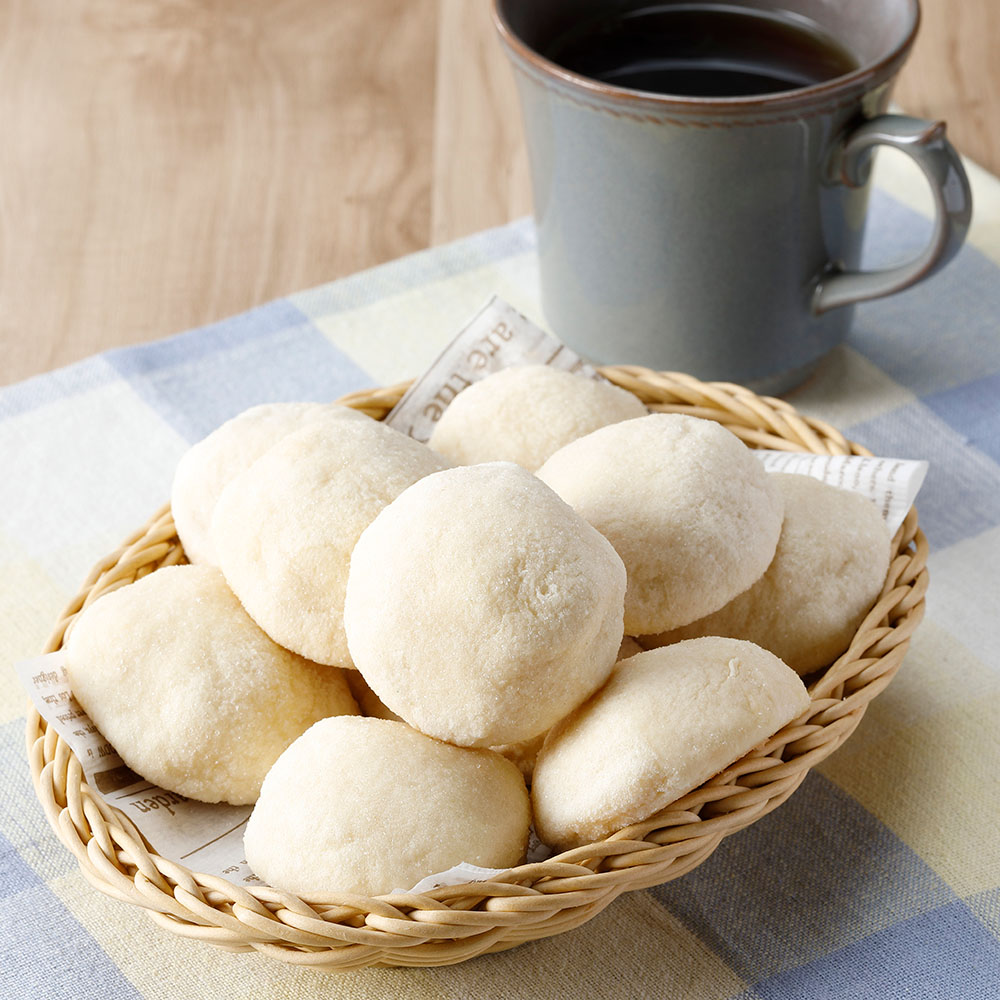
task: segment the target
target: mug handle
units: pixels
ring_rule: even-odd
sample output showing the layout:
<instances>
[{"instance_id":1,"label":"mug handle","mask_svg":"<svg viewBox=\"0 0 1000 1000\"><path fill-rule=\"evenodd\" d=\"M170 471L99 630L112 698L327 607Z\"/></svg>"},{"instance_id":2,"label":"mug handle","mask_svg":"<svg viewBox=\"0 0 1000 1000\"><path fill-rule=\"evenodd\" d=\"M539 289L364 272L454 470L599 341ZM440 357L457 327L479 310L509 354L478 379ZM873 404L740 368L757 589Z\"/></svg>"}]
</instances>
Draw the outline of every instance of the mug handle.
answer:
<instances>
[{"instance_id":1,"label":"mug handle","mask_svg":"<svg viewBox=\"0 0 1000 1000\"><path fill-rule=\"evenodd\" d=\"M849 133L840 147L839 182L857 188L866 183L870 173L872 148L878 145L887 145L906 152L918 165L928 180L935 204L934 228L928 245L914 260L892 268L869 271L842 271L833 266L819 278L812 297L812 312L819 314L838 307L896 293L937 272L954 257L963 243L971 221L972 197L968 179L958 154L946 137L944 124L903 115L885 114L866 121Z\"/></svg>"}]
</instances>

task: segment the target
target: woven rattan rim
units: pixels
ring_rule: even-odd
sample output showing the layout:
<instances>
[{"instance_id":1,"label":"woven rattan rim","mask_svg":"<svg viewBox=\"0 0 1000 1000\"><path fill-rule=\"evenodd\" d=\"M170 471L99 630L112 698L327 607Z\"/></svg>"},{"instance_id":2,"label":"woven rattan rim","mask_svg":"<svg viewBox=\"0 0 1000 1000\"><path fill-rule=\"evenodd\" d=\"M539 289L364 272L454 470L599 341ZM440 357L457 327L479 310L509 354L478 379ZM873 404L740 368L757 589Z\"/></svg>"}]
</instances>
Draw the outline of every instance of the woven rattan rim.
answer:
<instances>
[{"instance_id":1,"label":"woven rattan rim","mask_svg":"<svg viewBox=\"0 0 1000 1000\"><path fill-rule=\"evenodd\" d=\"M155 922L172 932L234 951L256 950L284 962L326 970L345 970L375 965L429 966L450 964L573 928L594 916L622 892L663 883L685 874L707 858L724 837L744 828L783 802L811 769L851 735L870 701L884 689L899 667L925 606L927 545L912 509L893 540L893 557L881 595L857 631L849 650L811 683L811 708L762 746L662 812L599 843L578 848L541 863L519 866L493 881L371 898L348 895L309 901L266 887L241 887L218 877L195 873L158 855L121 812L109 806L84 782L80 765L61 738L30 708L26 734L33 784L54 831L77 858L84 876L101 892L144 909ZM751 446L826 454L870 454L825 423L803 416L789 404L728 383L703 383L687 375L630 367L604 367L601 374L634 393L654 411L685 413L718 421ZM92 570L58 623L45 651L58 650L78 613L99 596L184 557L167 507ZM407 388L407 384L349 394L340 401L381 420Z\"/></svg>"}]
</instances>

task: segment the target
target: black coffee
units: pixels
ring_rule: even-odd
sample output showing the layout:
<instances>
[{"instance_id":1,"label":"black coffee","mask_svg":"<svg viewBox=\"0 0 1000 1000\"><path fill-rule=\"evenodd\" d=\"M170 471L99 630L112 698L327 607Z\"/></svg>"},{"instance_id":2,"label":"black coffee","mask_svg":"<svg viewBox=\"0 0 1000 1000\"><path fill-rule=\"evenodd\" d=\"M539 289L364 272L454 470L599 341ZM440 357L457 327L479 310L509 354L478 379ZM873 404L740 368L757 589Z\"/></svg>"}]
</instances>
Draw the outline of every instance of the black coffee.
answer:
<instances>
[{"instance_id":1,"label":"black coffee","mask_svg":"<svg viewBox=\"0 0 1000 1000\"><path fill-rule=\"evenodd\" d=\"M641 5L580 22L556 34L542 54L559 65L582 75L628 89L672 95L699 97L735 97L767 94L809 86L858 69L858 61L838 42L808 18L790 12L753 10L733 5L706 3L660 4Z\"/></svg>"}]
</instances>

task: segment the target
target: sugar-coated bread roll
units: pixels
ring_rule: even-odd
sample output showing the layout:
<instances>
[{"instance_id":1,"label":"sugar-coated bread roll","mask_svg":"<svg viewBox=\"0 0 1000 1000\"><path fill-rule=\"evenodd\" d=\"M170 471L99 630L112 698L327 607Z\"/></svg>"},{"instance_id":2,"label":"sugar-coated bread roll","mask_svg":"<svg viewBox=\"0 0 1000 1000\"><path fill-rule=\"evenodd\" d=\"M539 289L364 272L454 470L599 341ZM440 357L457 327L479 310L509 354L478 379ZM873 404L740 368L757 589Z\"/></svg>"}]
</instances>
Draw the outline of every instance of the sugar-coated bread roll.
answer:
<instances>
[{"instance_id":1,"label":"sugar-coated bread roll","mask_svg":"<svg viewBox=\"0 0 1000 1000\"><path fill-rule=\"evenodd\" d=\"M491 748L517 765L529 786L532 779L533 771L538 754L543 744L546 733L543 733L529 740L515 743L498 745ZM624 636L617 655L617 662L644 651L642 646L632 637ZM358 675L358 671L349 672L352 677ZM363 714L374 714L366 711Z\"/></svg>"},{"instance_id":2,"label":"sugar-coated bread roll","mask_svg":"<svg viewBox=\"0 0 1000 1000\"><path fill-rule=\"evenodd\" d=\"M195 563L217 564L210 536L211 517L220 494L228 483L283 437L317 418L369 419L357 411L335 404L289 402L253 406L227 421L188 450L178 462L171 491L171 508L177 532L189 561Z\"/></svg>"},{"instance_id":3,"label":"sugar-coated bread roll","mask_svg":"<svg viewBox=\"0 0 1000 1000\"><path fill-rule=\"evenodd\" d=\"M646 407L632 394L610 383L544 365L526 365L506 368L470 385L453 400L435 425L429 445L459 466L499 460L514 462L533 472L554 452L564 445L605 425L647 414Z\"/></svg>"},{"instance_id":4,"label":"sugar-coated bread roll","mask_svg":"<svg viewBox=\"0 0 1000 1000\"><path fill-rule=\"evenodd\" d=\"M455 747L427 737L398 722L359 717L319 721L284 752L268 774L244 835L246 858L256 874L274 887L312 898L348 893L377 895L410 888L422 878L464 862L502 870L520 863L526 849L530 820L529 800L523 779L514 765L491 751Z\"/></svg>"},{"instance_id":5,"label":"sugar-coated bread roll","mask_svg":"<svg viewBox=\"0 0 1000 1000\"><path fill-rule=\"evenodd\" d=\"M643 635L679 627L718 609L758 579L773 557L782 522L782 496L757 459L734 435L713 421L673 414L654 414L604 427L563 447L546 461L536 474L612 542L627 567L628 579L624 622L626 635Z\"/></svg>"},{"instance_id":6,"label":"sugar-coated bread roll","mask_svg":"<svg viewBox=\"0 0 1000 1000\"><path fill-rule=\"evenodd\" d=\"M384 506L415 481L446 466L446 461L421 443L367 417L359 420L316 421L285 437L227 485L217 503L212 523L212 538L223 574L251 616L276 642L317 662L352 667L343 626L343 604L351 552L360 534Z\"/></svg>"},{"instance_id":7,"label":"sugar-coated bread roll","mask_svg":"<svg viewBox=\"0 0 1000 1000\"><path fill-rule=\"evenodd\" d=\"M613 666L621 640L625 570L610 544L533 475L511 462L452 468L418 481L387 506L361 535L351 559L344 619L353 660L383 703L421 732L456 744L483 747L527 740L543 732L602 685Z\"/></svg>"},{"instance_id":8,"label":"sugar-coated bread roll","mask_svg":"<svg viewBox=\"0 0 1000 1000\"><path fill-rule=\"evenodd\" d=\"M645 646L664 644L698 636L717 635L745 638L765 647L802 675L828 665L847 649L861 621L873 605L885 580L890 560L890 535L876 504L863 495L830 485L806 475L774 473L772 477L784 496L784 522L773 561L758 581L721 609L693 623L667 633L642 639Z\"/></svg>"},{"instance_id":9,"label":"sugar-coated bread roll","mask_svg":"<svg viewBox=\"0 0 1000 1000\"><path fill-rule=\"evenodd\" d=\"M385 706L371 688L359 670L350 670L345 674L349 688L357 703L362 715L396 721L403 721L400 717ZM506 756L521 767L523 773L528 776L544 737L544 733L525 741L489 747ZM645 648L632 637L624 636L617 655L618 661L643 652Z\"/></svg>"},{"instance_id":10,"label":"sugar-coated bread roll","mask_svg":"<svg viewBox=\"0 0 1000 1000\"><path fill-rule=\"evenodd\" d=\"M600 840L617 830L651 816L727 767L809 708L810 698L799 676L774 655L747 641L707 636L638 654L621 662L603 689L549 733L534 767L532 794L536 831L543 842L561 850Z\"/></svg>"},{"instance_id":11,"label":"sugar-coated bread roll","mask_svg":"<svg viewBox=\"0 0 1000 1000\"><path fill-rule=\"evenodd\" d=\"M359 670L346 671L349 687L359 706L362 715L375 718L403 722L402 718L386 707L370 687ZM488 747L505 757L518 767L526 781L530 781L535 759L544 739L544 732L531 740ZM636 651L641 651L641 647L636 646Z\"/></svg>"},{"instance_id":12,"label":"sugar-coated bread roll","mask_svg":"<svg viewBox=\"0 0 1000 1000\"><path fill-rule=\"evenodd\" d=\"M312 663L278 646L250 619L215 567L184 565L164 568L103 596L79 615L66 643L66 667L74 696L129 767L151 782L188 797L206 802L253 803L269 768L287 746L318 719L358 711L341 671Z\"/></svg>"}]
</instances>

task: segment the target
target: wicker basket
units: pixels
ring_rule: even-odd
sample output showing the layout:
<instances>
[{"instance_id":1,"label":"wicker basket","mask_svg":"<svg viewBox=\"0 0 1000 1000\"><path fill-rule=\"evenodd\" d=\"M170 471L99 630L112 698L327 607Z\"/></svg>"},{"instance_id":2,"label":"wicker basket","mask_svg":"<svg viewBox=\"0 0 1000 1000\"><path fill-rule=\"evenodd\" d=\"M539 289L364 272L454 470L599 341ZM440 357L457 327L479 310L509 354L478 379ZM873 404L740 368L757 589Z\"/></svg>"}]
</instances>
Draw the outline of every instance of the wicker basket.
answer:
<instances>
[{"instance_id":1,"label":"wicker basket","mask_svg":"<svg viewBox=\"0 0 1000 1000\"><path fill-rule=\"evenodd\" d=\"M743 759L657 815L603 840L544 861L515 868L493 881L370 898L348 895L309 901L266 887L240 887L221 878L196 873L158 855L121 812L105 803L83 780L80 765L63 741L31 710L26 724L31 773L38 796L57 835L75 855L86 878L100 891L141 908L165 929L233 951L257 950L281 961L326 970L345 970L375 965L432 966L449 964L577 927L599 912L622 892L659 884L685 874L708 857L724 837L744 828L783 802L797 788L809 769L833 752L855 729L869 702L885 688L898 668L923 611L927 583L926 544L912 509L892 542L894 556L880 597L858 630L848 651L811 683L811 709ZM718 421L751 446L823 454L870 454L826 424L801 416L787 403L729 384L700 382L688 376L631 367L602 368L607 379L633 392L653 410L683 413ZM142 529L96 567L58 623L46 651L58 649L78 612L101 595L184 557L168 509L162 510ZM406 389L405 385L351 394L341 401L381 420Z\"/></svg>"}]
</instances>

